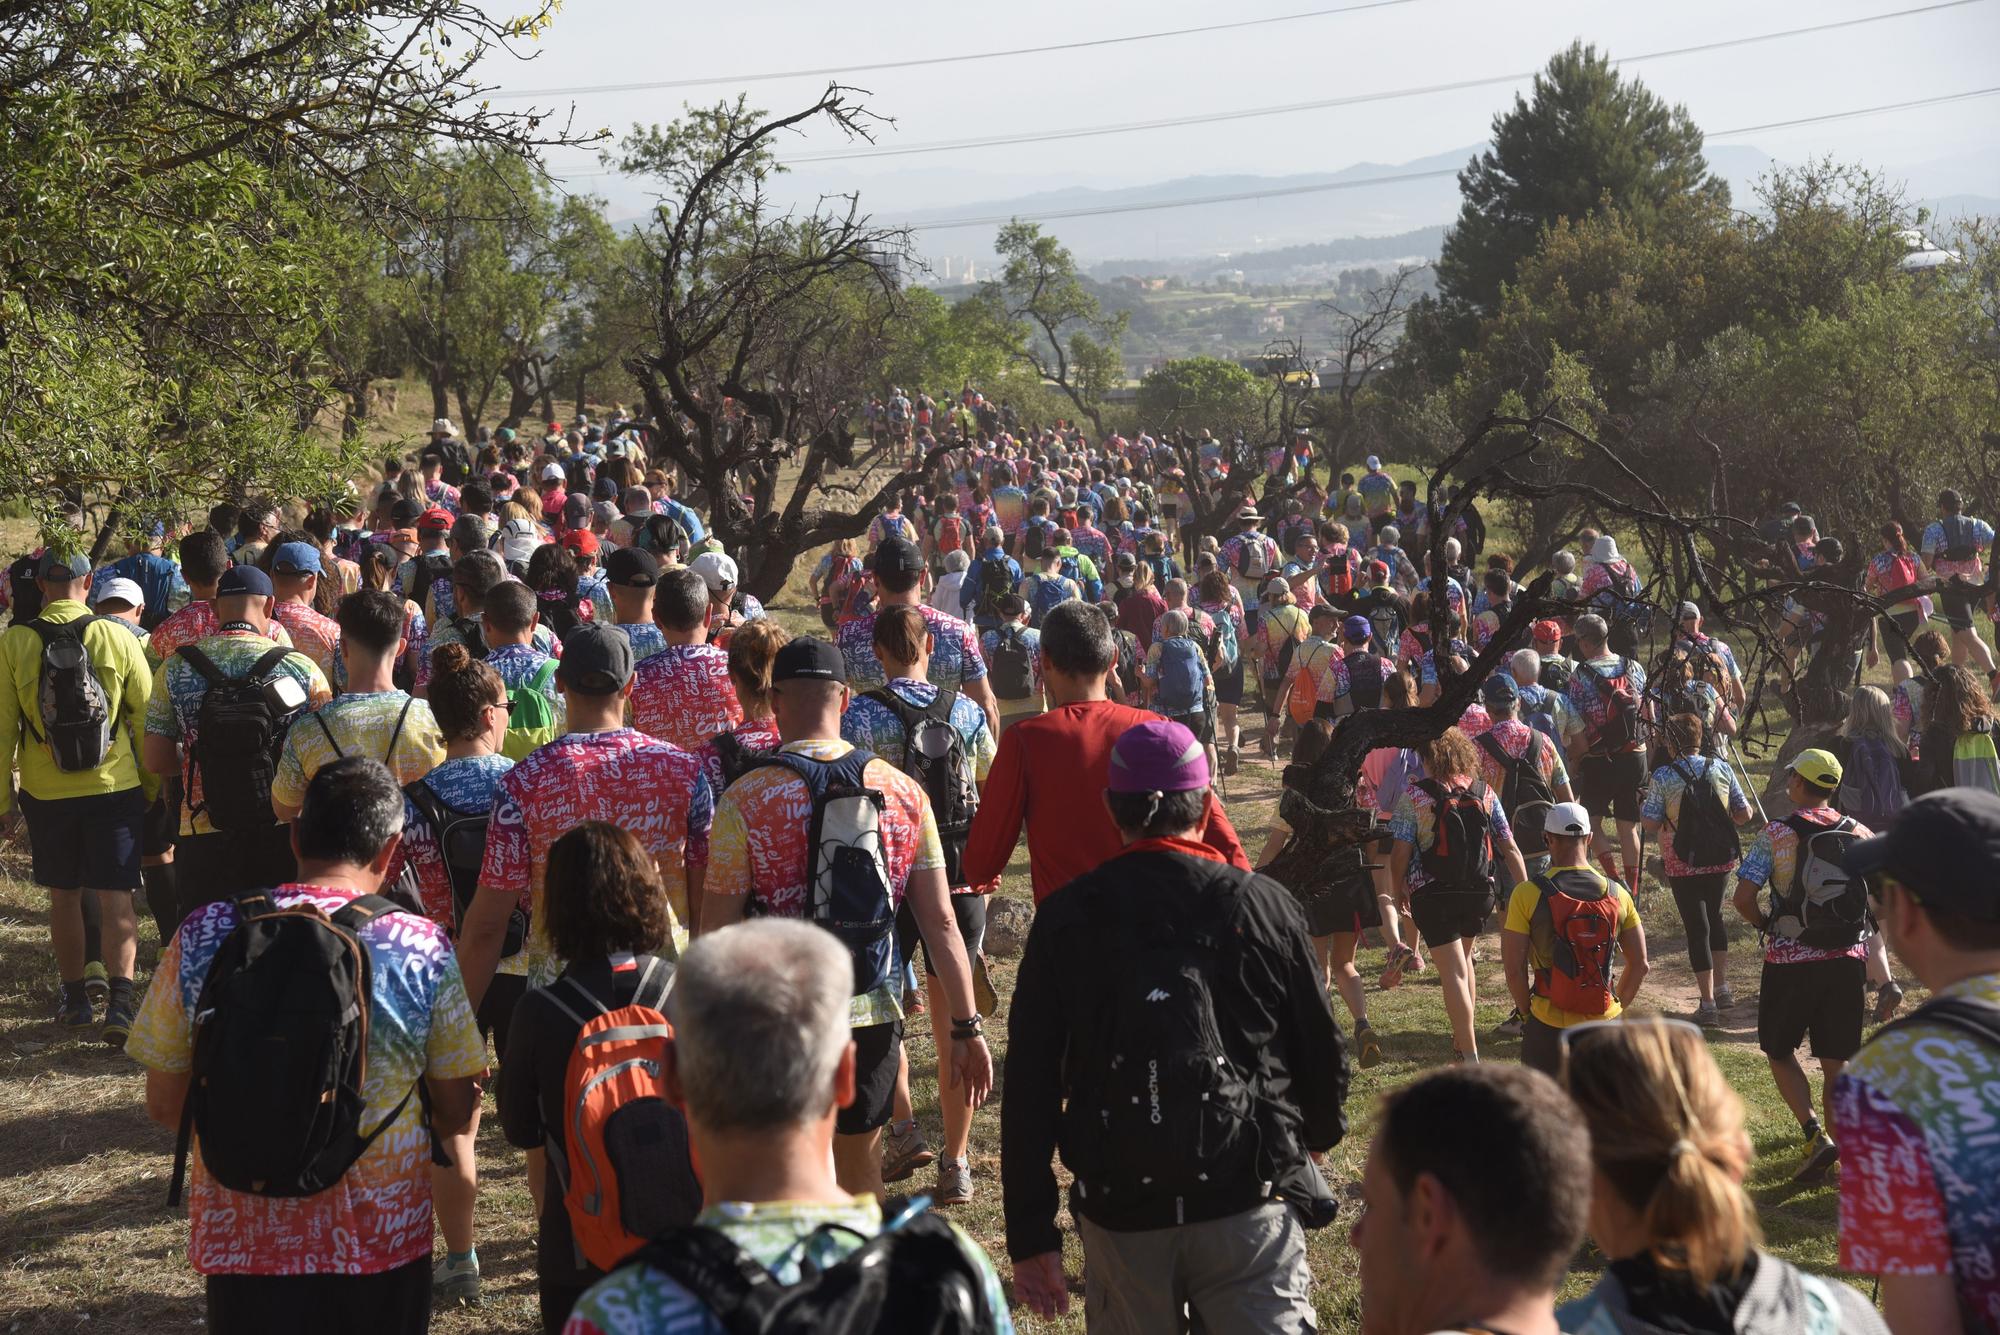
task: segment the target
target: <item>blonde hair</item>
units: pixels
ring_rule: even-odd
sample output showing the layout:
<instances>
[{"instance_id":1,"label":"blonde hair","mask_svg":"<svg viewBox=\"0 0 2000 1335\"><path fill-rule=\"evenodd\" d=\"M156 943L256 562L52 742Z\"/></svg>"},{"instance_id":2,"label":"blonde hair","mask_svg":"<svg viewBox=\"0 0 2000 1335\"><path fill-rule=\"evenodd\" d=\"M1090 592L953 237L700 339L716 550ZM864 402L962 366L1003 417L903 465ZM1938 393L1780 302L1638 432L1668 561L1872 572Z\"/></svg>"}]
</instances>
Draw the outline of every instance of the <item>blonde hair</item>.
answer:
<instances>
[{"instance_id":1,"label":"blonde hair","mask_svg":"<svg viewBox=\"0 0 2000 1335\"><path fill-rule=\"evenodd\" d=\"M1593 1165L1639 1219L1650 1255L1663 1270L1682 1271L1697 1290L1741 1270L1761 1242L1755 1211L1741 1184L1752 1156L1741 1103L1698 1033L1654 1020L1635 1019L1593 1032L1570 1048L1564 1064L1564 1081L1589 1130Z\"/></svg>"},{"instance_id":2,"label":"blonde hair","mask_svg":"<svg viewBox=\"0 0 2000 1335\"><path fill-rule=\"evenodd\" d=\"M792 638L785 628L770 618L758 618L732 630L727 652L729 673L740 704L748 717L759 718L773 715L771 682L776 653Z\"/></svg>"},{"instance_id":3,"label":"blonde hair","mask_svg":"<svg viewBox=\"0 0 2000 1335\"><path fill-rule=\"evenodd\" d=\"M1476 777L1479 771L1477 751L1467 734L1455 725L1419 747L1427 776L1441 782L1454 778Z\"/></svg>"},{"instance_id":4,"label":"blonde hair","mask_svg":"<svg viewBox=\"0 0 2000 1335\"><path fill-rule=\"evenodd\" d=\"M1870 737L1896 747L1901 743L1891 703L1885 692L1873 685L1862 685L1852 692L1848 716L1841 726L1840 735L1847 738Z\"/></svg>"}]
</instances>

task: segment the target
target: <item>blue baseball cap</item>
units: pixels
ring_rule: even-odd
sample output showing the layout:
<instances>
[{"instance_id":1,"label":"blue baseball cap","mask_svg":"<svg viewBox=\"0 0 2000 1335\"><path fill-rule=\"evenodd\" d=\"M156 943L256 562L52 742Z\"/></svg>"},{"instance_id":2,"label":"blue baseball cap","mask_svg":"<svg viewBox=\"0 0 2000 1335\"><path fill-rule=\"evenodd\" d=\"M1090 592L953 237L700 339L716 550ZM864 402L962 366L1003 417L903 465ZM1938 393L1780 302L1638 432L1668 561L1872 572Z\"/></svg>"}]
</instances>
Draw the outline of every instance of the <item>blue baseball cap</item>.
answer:
<instances>
[{"instance_id":1,"label":"blue baseball cap","mask_svg":"<svg viewBox=\"0 0 2000 1335\"><path fill-rule=\"evenodd\" d=\"M262 570L250 565L233 565L221 575L217 588L217 597L222 598L241 595L271 597L274 593L270 579Z\"/></svg>"},{"instance_id":2,"label":"blue baseball cap","mask_svg":"<svg viewBox=\"0 0 2000 1335\"><path fill-rule=\"evenodd\" d=\"M1373 631L1372 624L1367 617L1358 614L1347 617L1342 624L1343 639L1353 643L1363 643L1370 639Z\"/></svg>"},{"instance_id":3,"label":"blue baseball cap","mask_svg":"<svg viewBox=\"0 0 2000 1335\"><path fill-rule=\"evenodd\" d=\"M1486 702L1490 704L1508 704L1517 701L1520 697L1519 685L1511 675L1503 672L1492 676L1483 684L1482 693Z\"/></svg>"},{"instance_id":4,"label":"blue baseball cap","mask_svg":"<svg viewBox=\"0 0 2000 1335\"><path fill-rule=\"evenodd\" d=\"M319 551L309 543L295 541L280 545L272 556L271 567L274 572L289 574L323 574L324 570Z\"/></svg>"},{"instance_id":5,"label":"blue baseball cap","mask_svg":"<svg viewBox=\"0 0 2000 1335\"><path fill-rule=\"evenodd\" d=\"M37 566L37 576L41 579L67 582L90 574L92 569L88 556L82 553L64 555L51 548L43 551Z\"/></svg>"}]
</instances>

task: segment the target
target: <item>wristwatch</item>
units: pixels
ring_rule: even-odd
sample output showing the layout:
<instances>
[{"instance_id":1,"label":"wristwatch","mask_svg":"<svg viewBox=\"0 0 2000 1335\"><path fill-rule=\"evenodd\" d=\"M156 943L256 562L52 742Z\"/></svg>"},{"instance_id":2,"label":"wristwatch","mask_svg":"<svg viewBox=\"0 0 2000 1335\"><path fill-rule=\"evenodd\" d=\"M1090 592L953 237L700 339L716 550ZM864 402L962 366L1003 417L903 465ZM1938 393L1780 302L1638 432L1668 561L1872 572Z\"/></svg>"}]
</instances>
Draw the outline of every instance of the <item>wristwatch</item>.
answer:
<instances>
[{"instance_id":1,"label":"wristwatch","mask_svg":"<svg viewBox=\"0 0 2000 1335\"><path fill-rule=\"evenodd\" d=\"M983 1028L983 1016L976 1012L970 1018L962 1019L955 1017L951 1019L950 1038L954 1041L965 1041L982 1036Z\"/></svg>"}]
</instances>

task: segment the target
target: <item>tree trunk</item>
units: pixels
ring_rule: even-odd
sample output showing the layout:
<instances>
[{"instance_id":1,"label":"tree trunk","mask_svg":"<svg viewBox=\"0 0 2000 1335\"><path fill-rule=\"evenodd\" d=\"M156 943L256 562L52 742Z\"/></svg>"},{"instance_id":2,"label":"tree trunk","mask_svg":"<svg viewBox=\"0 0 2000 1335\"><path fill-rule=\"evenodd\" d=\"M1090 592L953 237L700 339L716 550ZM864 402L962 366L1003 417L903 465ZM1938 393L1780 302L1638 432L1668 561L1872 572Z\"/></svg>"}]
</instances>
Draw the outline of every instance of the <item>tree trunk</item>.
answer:
<instances>
[{"instance_id":1,"label":"tree trunk","mask_svg":"<svg viewBox=\"0 0 2000 1335\"><path fill-rule=\"evenodd\" d=\"M553 387L544 381L540 391L541 419L544 425L548 422L555 420L555 411L553 397Z\"/></svg>"},{"instance_id":2,"label":"tree trunk","mask_svg":"<svg viewBox=\"0 0 2000 1335\"><path fill-rule=\"evenodd\" d=\"M507 413L507 422L518 425L535 406L536 386L531 380L523 379L510 379L510 395Z\"/></svg>"},{"instance_id":3,"label":"tree trunk","mask_svg":"<svg viewBox=\"0 0 2000 1335\"><path fill-rule=\"evenodd\" d=\"M447 418L450 412L449 401L449 385L443 367L434 364L429 371L429 381L433 403L433 418Z\"/></svg>"},{"instance_id":4,"label":"tree trunk","mask_svg":"<svg viewBox=\"0 0 2000 1335\"><path fill-rule=\"evenodd\" d=\"M351 443L360 436L363 422L367 415L367 398L370 382L365 379L348 384L342 424L342 440Z\"/></svg>"},{"instance_id":5,"label":"tree trunk","mask_svg":"<svg viewBox=\"0 0 2000 1335\"><path fill-rule=\"evenodd\" d=\"M579 369L575 379L574 396L574 413L579 416L585 413L586 407L586 393L587 377L583 370Z\"/></svg>"}]
</instances>

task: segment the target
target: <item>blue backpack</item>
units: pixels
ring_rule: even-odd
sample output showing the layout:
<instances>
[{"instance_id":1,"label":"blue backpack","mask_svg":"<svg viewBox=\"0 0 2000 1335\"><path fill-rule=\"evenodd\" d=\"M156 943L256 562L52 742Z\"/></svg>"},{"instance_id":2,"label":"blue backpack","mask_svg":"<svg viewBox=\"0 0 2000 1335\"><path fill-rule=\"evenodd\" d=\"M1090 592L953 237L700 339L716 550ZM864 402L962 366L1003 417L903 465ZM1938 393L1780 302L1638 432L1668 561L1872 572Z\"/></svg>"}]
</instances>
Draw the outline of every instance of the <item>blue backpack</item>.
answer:
<instances>
[{"instance_id":1,"label":"blue backpack","mask_svg":"<svg viewBox=\"0 0 2000 1335\"><path fill-rule=\"evenodd\" d=\"M1560 746L1560 739L1554 692L1546 687L1536 686L1521 690L1523 709L1521 720Z\"/></svg>"},{"instance_id":2,"label":"blue backpack","mask_svg":"<svg viewBox=\"0 0 2000 1335\"><path fill-rule=\"evenodd\" d=\"M1068 600L1069 596L1062 577L1038 573L1031 577L1035 584L1029 600L1031 625L1038 629L1042 626L1046 614L1055 607Z\"/></svg>"},{"instance_id":3,"label":"blue backpack","mask_svg":"<svg viewBox=\"0 0 2000 1335\"><path fill-rule=\"evenodd\" d=\"M1157 691L1155 702L1159 712L1170 718L1199 712L1204 704L1202 650L1198 643L1188 636L1176 636L1159 641L1160 655L1157 670Z\"/></svg>"}]
</instances>

